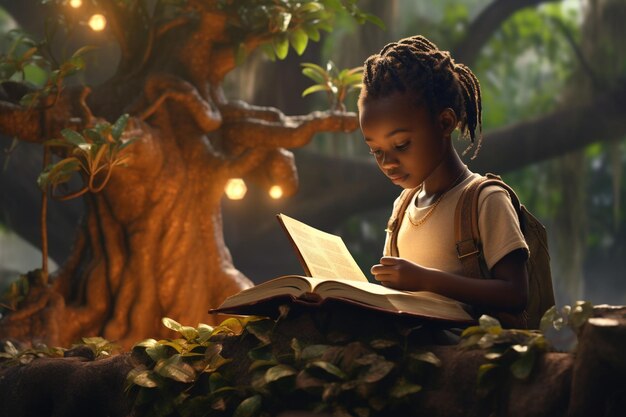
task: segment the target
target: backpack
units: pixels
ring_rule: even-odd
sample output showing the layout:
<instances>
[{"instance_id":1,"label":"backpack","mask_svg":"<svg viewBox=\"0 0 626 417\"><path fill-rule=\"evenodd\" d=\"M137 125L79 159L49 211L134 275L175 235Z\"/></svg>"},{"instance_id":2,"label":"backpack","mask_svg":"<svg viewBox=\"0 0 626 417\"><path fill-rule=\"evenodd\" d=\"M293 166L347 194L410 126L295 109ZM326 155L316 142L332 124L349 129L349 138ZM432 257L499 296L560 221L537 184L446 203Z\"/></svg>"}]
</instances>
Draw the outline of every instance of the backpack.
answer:
<instances>
[{"instance_id":1,"label":"backpack","mask_svg":"<svg viewBox=\"0 0 626 417\"><path fill-rule=\"evenodd\" d=\"M529 281L529 291L527 307L520 313L515 315L501 312L496 313L484 312L498 318L504 327L538 329L541 318L546 311L555 304L550 267L550 260L547 243L547 235L544 227L520 202L514 191L495 174L488 174L475 179L468 184L461 194L455 210L455 236L457 253L462 263L465 275L470 277L491 278L482 251L482 244L478 228L478 196L483 188L494 185L504 188L508 193L519 218L520 228L529 247L530 255L526 262ZM388 241L388 251L393 256L398 256L397 237L404 214L419 187L403 191L388 224L387 230L390 234Z\"/></svg>"}]
</instances>

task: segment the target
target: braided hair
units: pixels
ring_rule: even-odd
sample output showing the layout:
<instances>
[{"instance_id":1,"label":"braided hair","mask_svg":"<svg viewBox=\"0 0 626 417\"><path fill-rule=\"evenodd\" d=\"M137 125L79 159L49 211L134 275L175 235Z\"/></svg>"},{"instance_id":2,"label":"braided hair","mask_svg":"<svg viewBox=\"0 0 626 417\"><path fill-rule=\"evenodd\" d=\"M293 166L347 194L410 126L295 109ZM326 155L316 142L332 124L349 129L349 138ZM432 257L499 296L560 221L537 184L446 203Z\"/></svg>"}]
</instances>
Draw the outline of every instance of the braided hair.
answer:
<instances>
[{"instance_id":1,"label":"braided hair","mask_svg":"<svg viewBox=\"0 0 626 417\"><path fill-rule=\"evenodd\" d=\"M479 81L467 66L455 63L448 51L443 51L423 36L414 36L388 44L377 54L371 56L365 61L361 93L359 98L360 102L371 98L375 99L388 96L396 92L407 92L415 94L417 99L425 101L433 115L446 108L451 108L457 116L462 137L471 139L471 143L463 153L464 156L474 145L477 127L479 131L478 143L472 159L476 156L482 141L482 107Z\"/></svg>"}]
</instances>

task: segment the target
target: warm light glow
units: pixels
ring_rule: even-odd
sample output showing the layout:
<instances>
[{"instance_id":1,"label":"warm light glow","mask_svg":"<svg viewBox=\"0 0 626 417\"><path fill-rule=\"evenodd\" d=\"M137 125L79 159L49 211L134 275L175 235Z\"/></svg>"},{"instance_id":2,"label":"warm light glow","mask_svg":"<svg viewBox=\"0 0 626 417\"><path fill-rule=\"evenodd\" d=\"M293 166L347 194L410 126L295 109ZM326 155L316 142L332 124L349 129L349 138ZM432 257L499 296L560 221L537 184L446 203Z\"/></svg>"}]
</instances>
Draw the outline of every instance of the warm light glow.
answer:
<instances>
[{"instance_id":1,"label":"warm light glow","mask_svg":"<svg viewBox=\"0 0 626 417\"><path fill-rule=\"evenodd\" d=\"M78 8L82 6L82 0L70 0L69 3L69 5L73 8Z\"/></svg>"},{"instance_id":2,"label":"warm light glow","mask_svg":"<svg viewBox=\"0 0 626 417\"><path fill-rule=\"evenodd\" d=\"M243 179L239 178L233 178L228 180L225 187L225 192L228 198L232 200L238 200L243 199L247 191L247 187Z\"/></svg>"},{"instance_id":3,"label":"warm light glow","mask_svg":"<svg viewBox=\"0 0 626 417\"><path fill-rule=\"evenodd\" d=\"M95 32L101 31L105 28L107 23L106 19L103 15L99 14L92 15L88 23L92 30L97 31Z\"/></svg>"},{"instance_id":4,"label":"warm light glow","mask_svg":"<svg viewBox=\"0 0 626 417\"><path fill-rule=\"evenodd\" d=\"M279 199L283 196L283 192L282 188L278 185L275 185L271 187L269 191L269 194L272 199Z\"/></svg>"}]
</instances>

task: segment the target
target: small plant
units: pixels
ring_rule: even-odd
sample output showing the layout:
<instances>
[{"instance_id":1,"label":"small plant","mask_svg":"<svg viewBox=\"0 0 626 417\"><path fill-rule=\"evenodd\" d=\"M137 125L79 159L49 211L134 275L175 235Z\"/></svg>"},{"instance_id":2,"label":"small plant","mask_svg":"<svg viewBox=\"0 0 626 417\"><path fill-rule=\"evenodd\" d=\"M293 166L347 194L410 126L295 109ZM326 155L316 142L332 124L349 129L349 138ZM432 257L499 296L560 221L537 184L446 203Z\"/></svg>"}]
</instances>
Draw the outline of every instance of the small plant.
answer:
<instances>
[{"instance_id":1,"label":"small plant","mask_svg":"<svg viewBox=\"0 0 626 417\"><path fill-rule=\"evenodd\" d=\"M555 305L545 313L541 320L540 330L503 329L497 319L486 315L480 317L478 326L474 326L464 329L459 347L464 348L479 348L486 351L484 356L487 361L479 367L477 377L478 394L493 408L497 407L497 400L498 388L503 386L511 375L518 380L527 380L535 369L540 355L546 352L552 351L575 350L577 335L580 329L593 312L593 306L590 302L578 301L573 308L567 305L558 310Z\"/></svg>"},{"instance_id":2,"label":"small plant","mask_svg":"<svg viewBox=\"0 0 626 417\"><path fill-rule=\"evenodd\" d=\"M119 352L120 348L115 344L101 337L86 337L82 339L82 343L74 344L71 349L67 349L58 347L49 347L44 344L38 344L34 346L26 348L18 348L10 341L0 342L0 369L18 365L26 365L38 358L61 358L65 356L74 349L84 346L88 347L93 352L93 356L89 359L101 359L112 355Z\"/></svg>"},{"instance_id":3,"label":"small plant","mask_svg":"<svg viewBox=\"0 0 626 417\"><path fill-rule=\"evenodd\" d=\"M137 415L150 416L272 416L291 409L333 413L337 415L370 416L388 415L397 411L399 416L409 409L414 398L427 385L432 375L441 364L435 354L407 345L407 337L411 330L382 338L373 337L371 333L357 340L353 336L332 330L318 343L305 343L294 337L287 347L274 344L274 330L283 317L276 320L251 317L246 319L229 319L216 327L201 325L197 328L182 325L168 318L163 319L164 325L180 334L180 338L160 340L149 339L138 344L133 349L133 355L141 364L128 374L129 390L133 395ZM236 346L248 353L246 358L228 358L225 346Z\"/></svg>"},{"instance_id":4,"label":"small plant","mask_svg":"<svg viewBox=\"0 0 626 417\"><path fill-rule=\"evenodd\" d=\"M317 83L304 90L302 94L303 97L313 93L322 91L326 93L331 109L339 111L346 111L344 102L348 93L361 89L362 72L363 68L359 67L348 69L339 70L332 61L328 61L325 69L318 65L311 63L305 63L301 64L303 68L302 73Z\"/></svg>"},{"instance_id":5,"label":"small plant","mask_svg":"<svg viewBox=\"0 0 626 417\"><path fill-rule=\"evenodd\" d=\"M53 199L66 200L77 197L89 191L95 193L101 191L106 185L115 167L124 166L128 159L129 155L121 155L121 151L134 142L136 138L123 139L123 134L129 118L129 114L124 114L112 125L107 122L99 123L95 127L83 130L82 134L70 129L61 130L62 138L47 141L45 146L66 148L69 156L53 164L48 165L40 175L37 181L42 191L51 186ZM80 190L61 196L55 196L54 192L58 186L69 181L74 173L80 173L84 180L84 185Z\"/></svg>"}]
</instances>

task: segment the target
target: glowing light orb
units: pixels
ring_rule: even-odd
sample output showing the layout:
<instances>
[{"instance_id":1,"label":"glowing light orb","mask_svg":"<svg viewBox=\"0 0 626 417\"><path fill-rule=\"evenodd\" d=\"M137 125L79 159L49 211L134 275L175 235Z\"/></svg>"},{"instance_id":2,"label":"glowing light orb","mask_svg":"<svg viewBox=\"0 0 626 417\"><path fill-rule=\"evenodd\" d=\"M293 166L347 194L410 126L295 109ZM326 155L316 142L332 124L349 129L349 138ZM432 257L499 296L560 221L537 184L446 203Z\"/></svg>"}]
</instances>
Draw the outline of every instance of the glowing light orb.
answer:
<instances>
[{"instance_id":1,"label":"glowing light orb","mask_svg":"<svg viewBox=\"0 0 626 417\"><path fill-rule=\"evenodd\" d=\"M283 192L282 188L278 185L275 185L271 187L269 191L269 194L272 199L279 199L283 196Z\"/></svg>"},{"instance_id":2,"label":"glowing light orb","mask_svg":"<svg viewBox=\"0 0 626 417\"><path fill-rule=\"evenodd\" d=\"M89 20L88 24L92 30L97 32L100 31L104 30L107 24L106 17L101 14L94 14Z\"/></svg>"},{"instance_id":3,"label":"glowing light orb","mask_svg":"<svg viewBox=\"0 0 626 417\"><path fill-rule=\"evenodd\" d=\"M69 5L73 8L78 8L82 6L82 0L70 0L69 3Z\"/></svg>"},{"instance_id":4,"label":"glowing light orb","mask_svg":"<svg viewBox=\"0 0 626 417\"><path fill-rule=\"evenodd\" d=\"M239 178L232 178L227 181L225 188L225 192L228 198L232 200L238 200L243 199L247 191L247 187L243 179Z\"/></svg>"}]
</instances>

